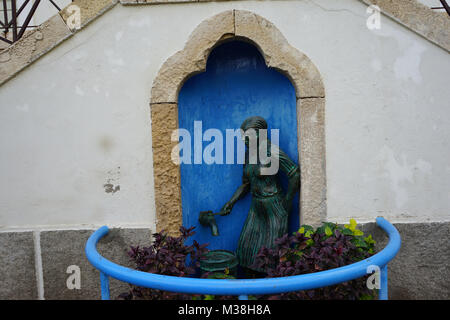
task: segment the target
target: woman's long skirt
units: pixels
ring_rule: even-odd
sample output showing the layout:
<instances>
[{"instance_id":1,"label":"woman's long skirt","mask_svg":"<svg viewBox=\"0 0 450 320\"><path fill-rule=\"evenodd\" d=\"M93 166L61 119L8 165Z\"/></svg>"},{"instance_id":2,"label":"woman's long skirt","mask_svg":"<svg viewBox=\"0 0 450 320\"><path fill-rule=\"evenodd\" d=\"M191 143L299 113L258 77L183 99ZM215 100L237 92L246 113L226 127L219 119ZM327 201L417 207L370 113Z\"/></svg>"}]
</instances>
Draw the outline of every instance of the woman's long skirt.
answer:
<instances>
[{"instance_id":1,"label":"woman's long skirt","mask_svg":"<svg viewBox=\"0 0 450 320\"><path fill-rule=\"evenodd\" d=\"M282 194L278 194L270 197L261 198L253 195L250 210L240 236L236 253L241 266L252 269L251 266L254 262L255 257L260 249L264 246L270 248L274 247L274 241L288 232L288 213L284 207Z\"/></svg>"}]
</instances>

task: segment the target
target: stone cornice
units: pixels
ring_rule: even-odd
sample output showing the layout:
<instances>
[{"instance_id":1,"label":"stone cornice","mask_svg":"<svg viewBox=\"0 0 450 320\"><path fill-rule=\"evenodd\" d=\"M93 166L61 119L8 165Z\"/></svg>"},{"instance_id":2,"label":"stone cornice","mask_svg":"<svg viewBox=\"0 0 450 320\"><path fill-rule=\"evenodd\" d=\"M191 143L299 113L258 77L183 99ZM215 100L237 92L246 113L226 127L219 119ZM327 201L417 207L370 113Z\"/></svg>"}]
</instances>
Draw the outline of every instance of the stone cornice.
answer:
<instances>
[{"instance_id":1,"label":"stone cornice","mask_svg":"<svg viewBox=\"0 0 450 320\"><path fill-rule=\"evenodd\" d=\"M440 12L432 10L431 9L415 0L358 0L368 5L376 5L380 8L381 12L395 21L418 34L426 39L442 48L448 52L450 52L450 18L446 12Z\"/></svg>"},{"instance_id":2,"label":"stone cornice","mask_svg":"<svg viewBox=\"0 0 450 320\"><path fill-rule=\"evenodd\" d=\"M118 3L116 0L74 0L71 4L49 19L37 28L27 33L19 40L9 47L0 52L0 85L6 82L46 53L48 52L78 31ZM76 5L80 8L81 14L81 28L78 29L70 28L67 20L70 16L69 9L71 5Z\"/></svg>"}]
</instances>

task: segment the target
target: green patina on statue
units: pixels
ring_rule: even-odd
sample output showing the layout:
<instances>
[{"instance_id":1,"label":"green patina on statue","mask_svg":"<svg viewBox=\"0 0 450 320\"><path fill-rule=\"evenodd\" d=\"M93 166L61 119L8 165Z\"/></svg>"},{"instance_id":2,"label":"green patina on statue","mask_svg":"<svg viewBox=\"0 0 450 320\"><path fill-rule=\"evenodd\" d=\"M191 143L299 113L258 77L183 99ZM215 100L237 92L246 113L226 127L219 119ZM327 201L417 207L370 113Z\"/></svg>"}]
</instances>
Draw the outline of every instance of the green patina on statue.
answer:
<instances>
[{"instance_id":1,"label":"green patina on statue","mask_svg":"<svg viewBox=\"0 0 450 320\"><path fill-rule=\"evenodd\" d=\"M300 188L300 171L298 165L293 161L279 148L273 148L279 152L271 152L270 140L260 135L259 130L267 130L267 122L261 117L255 116L247 119L242 123L241 128L244 132L252 128L256 133L258 153L262 143L267 142L267 154L271 161L277 160L279 168L288 178L288 188L284 193L278 177L279 173L268 174L263 170L271 164L262 164L258 155L256 162L249 162L249 140L245 138L246 152L246 160L243 169L243 183L237 189L232 197L222 208L218 214L225 215L230 214L235 203L250 191L252 196L251 207L240 235L236 253L241 266L250 269L256 255L262 246L272 247L275 240L288 232L288 221L293 199Z\"/></svg>"}]
</instances>

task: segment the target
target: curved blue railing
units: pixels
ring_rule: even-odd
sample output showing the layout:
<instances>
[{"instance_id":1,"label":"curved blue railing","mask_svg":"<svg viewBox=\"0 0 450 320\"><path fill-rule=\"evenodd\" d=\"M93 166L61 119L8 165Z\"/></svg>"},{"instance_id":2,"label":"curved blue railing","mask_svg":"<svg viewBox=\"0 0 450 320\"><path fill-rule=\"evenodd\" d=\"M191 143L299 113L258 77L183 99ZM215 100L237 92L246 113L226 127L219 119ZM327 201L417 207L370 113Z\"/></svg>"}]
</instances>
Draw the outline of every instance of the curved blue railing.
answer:
<instances>
[{"instance_id":1,"label":"curved blue railing","mask_svg":"<svg viewBox=\"0 0 450 320\"><path fill-rule=\"evenodd\" d=\"M92 265L100 271L102 300L109 300L109 277L139 286L175 292L197 294L222 295L236 295L243 300L247 299L247 295L271 294L303 290L308 290L337 284L361 277L373 272L374 268L379 268L380 281L379 300L387 300L388 296L387 285L387 265L395 256L401 247L401 238L396 228L382 217L378 217L376 221L378 226L382 228L389 236L389 242L383 250L367 259L342 267L315 273L277 278L249 279L207 279L176 277L149 273L131 269L116 264L102 257L96 250L96 245L101 238L108 234L109 230L106 226L101 227L91 235L86 244L85 251L87 258Z\"/></svg>"}]
</instances>

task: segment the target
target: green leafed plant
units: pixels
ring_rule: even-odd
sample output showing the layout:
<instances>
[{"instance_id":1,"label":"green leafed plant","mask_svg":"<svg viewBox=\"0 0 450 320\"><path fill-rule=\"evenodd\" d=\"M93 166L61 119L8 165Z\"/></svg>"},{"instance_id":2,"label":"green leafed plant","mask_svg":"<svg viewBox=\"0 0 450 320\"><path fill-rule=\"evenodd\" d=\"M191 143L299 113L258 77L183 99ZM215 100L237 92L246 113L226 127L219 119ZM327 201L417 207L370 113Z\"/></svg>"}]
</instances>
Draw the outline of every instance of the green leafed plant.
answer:
<instances>
[{"instance_id":1,"label":"green leafed plant","mask_svg":"<svg viewBox=\"0 0 450 320\"><path fill-rule=\"evenodd\" d=\"M267 277L282 277L317 272L345 266L370 257L374 252L374 241L371 235L364 237L364 233L356 228L357 224L355 220L351 219L349 224L343 226L333 223L327 222L315 229L311 226L303 225L291 237L287 234L276 240L273 248L262 248L257 255L253 268L267 272ZM368 276L336 285L312 290L293 292L266 296L261 298L274 299L311 299L315 300L324 299L358 299L365 300L375 298L376 292L367 288L366 281Z\"/></svg>"}]
</instances>

